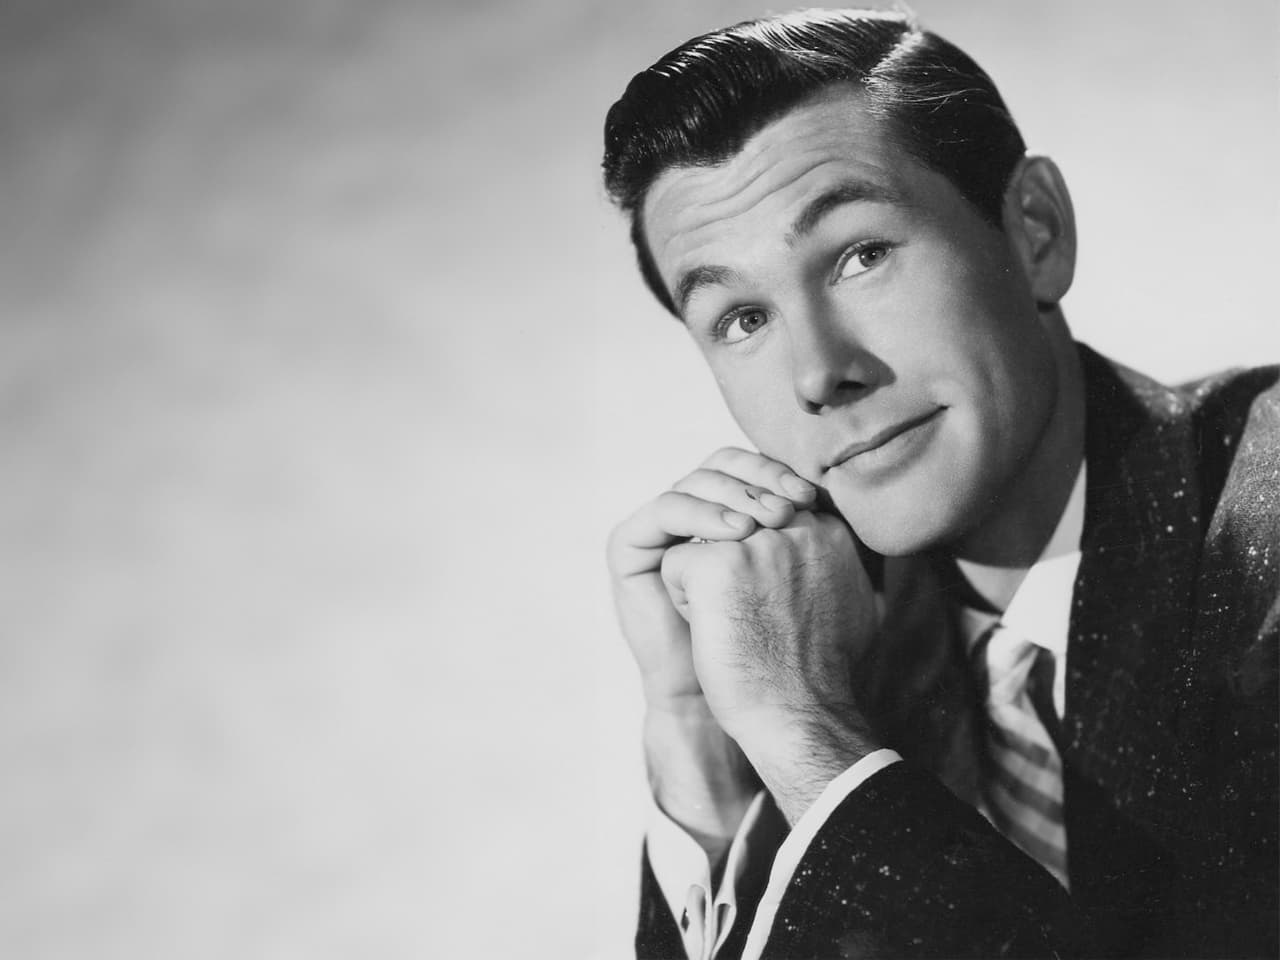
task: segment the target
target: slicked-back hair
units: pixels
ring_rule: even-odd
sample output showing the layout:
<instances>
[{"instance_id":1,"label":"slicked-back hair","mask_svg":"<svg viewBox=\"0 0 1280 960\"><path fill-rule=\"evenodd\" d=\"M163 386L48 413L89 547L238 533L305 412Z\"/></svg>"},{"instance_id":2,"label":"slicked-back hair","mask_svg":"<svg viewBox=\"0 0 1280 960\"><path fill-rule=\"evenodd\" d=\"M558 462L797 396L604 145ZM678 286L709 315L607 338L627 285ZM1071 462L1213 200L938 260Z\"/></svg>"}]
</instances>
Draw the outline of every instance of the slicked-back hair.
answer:
<instances>
[{"instance_id":1,"label":"slicked-back hair","mask_svg":"<svg viewBox=\"0 0 1280 960\"><path fill-rule=\"evenodd\" d=\"M777 118L832 87L845 84L860 92L863 109L908 156L946 177L987 223L1001 229L1003 195L1011 175L1025 152L1024 140L989 76L961 50L897 12L858 10L807 10L742 23L689 40L634 77L606 117L603 174L610 199L630 217L631 235L643 279L668 312L679 315L649 250L642 214L645 196L656 179L672 167L717 165L735 156L752 136Z\"/></svg>"}]
</instances>

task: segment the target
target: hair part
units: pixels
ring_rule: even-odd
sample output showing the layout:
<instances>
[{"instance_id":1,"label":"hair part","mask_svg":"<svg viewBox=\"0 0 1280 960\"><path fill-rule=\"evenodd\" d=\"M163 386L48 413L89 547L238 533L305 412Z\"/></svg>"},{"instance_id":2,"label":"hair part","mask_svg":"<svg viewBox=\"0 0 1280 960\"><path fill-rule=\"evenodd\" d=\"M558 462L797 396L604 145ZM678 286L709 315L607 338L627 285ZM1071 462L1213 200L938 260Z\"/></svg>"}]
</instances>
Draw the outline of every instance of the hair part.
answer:
<instances>
[{"instance_id":1,"label":"hair part","mask_svg":"<svg viewBox=\"0 0 1280 960\"><path fill-rule=\"evenodd\" d=\"M987 223L1002 229L1003 196L1010 177L1025 152L1025 143L992 80L966 53L899 12L808 10L748 21L689 40L634 77L605 120L604 180L610 199L630 217L630 234L644 282L669 312L679 315L649 249L643 221L643 204L650 187L666 171L675 167L712 166L734 157L751 137L784 114L839 84L859 91L866 114L882 123L887 134L907 155L946 177Z\"/></svg>"}]
</instances>

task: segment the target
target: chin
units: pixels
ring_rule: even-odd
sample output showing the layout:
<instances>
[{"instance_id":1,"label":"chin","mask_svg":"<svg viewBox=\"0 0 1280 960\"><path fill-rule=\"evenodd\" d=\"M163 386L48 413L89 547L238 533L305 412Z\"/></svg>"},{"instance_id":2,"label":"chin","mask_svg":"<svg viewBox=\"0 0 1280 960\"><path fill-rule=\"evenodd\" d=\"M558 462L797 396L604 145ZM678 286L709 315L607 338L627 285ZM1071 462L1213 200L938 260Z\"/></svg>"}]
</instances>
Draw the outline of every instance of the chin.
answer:
<instances>
[{"instance_id":1,"label":"chin","mask_svg":"<svg viewBox=\"0 0 1280 960\"><path fill-rule=\"evenodd\" d=\"M930 531L917 529L912 525L901 524L890 527L880 522L875 523L851 525L859 540L874 552L887 557L904 557L916 555L929 551L950 539L946 537L936 536Z\"/></svg>"},{"instance_id":2,"label":"chin","mask_svg":"<svg viewBox=\"0 0 1280 960\"><path fill-rule=\"evenodd\" d=\"M833 494L833 503L860 541L873 551L887 557L903 557L924 553L953 542L964 532L963 512L955 510L952 503L935 498L922 509L904 509L896 504L889 506L877 502L880 498L859 497L856 503L842 503L839 495ZM906 498L895 498L899 504Z\"/></svg>"}]
</instances>

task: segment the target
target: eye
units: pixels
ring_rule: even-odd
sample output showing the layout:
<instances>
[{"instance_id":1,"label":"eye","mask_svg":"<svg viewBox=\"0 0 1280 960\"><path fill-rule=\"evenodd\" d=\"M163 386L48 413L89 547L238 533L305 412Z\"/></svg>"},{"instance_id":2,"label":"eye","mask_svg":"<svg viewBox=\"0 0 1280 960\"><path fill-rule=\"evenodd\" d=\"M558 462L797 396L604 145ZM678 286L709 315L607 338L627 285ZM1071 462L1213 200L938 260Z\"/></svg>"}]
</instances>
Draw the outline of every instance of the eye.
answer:
<instances>
[{"instance_id":1,"label":"eye","mask_svg":"<svg viewBox=\"0 0 1280 960\"><path fill-rule=\"evenodd\" d=\"M887 256L890 249L887 243L872 241L854 245L848 249L837 267L836 280L843 280L866 272L881 263Z\"/></svg>"},{"instance_id":2,"label":"eye","mask_svg":"<svg viewBox=\"0 0 1280 960\"><path fill-rule=\"evenodd\" d=\"M743 341L754 334L768 322L768 317L764 311L757 309L748 309L726 315L720 323L718 333L721 340L727 343L735 343Z\"/></svg>"}]
</instances>

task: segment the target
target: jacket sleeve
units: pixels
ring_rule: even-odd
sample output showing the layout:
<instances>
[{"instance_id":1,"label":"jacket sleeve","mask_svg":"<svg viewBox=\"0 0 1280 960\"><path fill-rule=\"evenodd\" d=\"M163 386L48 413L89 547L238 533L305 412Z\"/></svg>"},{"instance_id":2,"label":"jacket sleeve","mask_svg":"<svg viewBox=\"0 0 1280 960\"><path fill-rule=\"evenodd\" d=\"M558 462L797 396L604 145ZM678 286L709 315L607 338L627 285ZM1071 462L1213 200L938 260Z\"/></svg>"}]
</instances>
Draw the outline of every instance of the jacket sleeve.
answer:
<instances>
[{"instance_id":1,"label":"jacket sleeve","mask_svg":"<svg viewBox=\"0 0 1280 960\"><path fill-rule=\"evenodd\" d=\"M843 800L809 844L778 898L766 887L773 858L755 858L738 889L739 917L718 958L793 958L1074 956L1088 953L1088 926L1057 882L995 831L982 817L929 774L903 761L874 774ZM642 865L640 913L635 943L638 959L684 958L681 936L646 857ZM786 828L780 814L771 807L779 839Z\"/></svg>"},{"instance_id":2,"label":"jacket sleeve","mask_svg":"<svg viewBox=\"0 0 1280 960\"><path fill-rule=\"evenodd\" d=\"M763 958L957 957L1072 956L1090 952L1087 921L1076 912L1067 894L1050 875L996 832L987 821L930 775L904 761L880 771L846 798L811 842L781 897L773 922L754 932L745 955L754 956L763 938Z\"/></svg>"},{"instance_id":3,"label":"jacket sleeve","mask_svg":"<svg viewBox=\"0 0 1280 960\"><path fill-rule=\"evenodd\" d=\"M637 960L684 960L686 955L676 920L672 915L650 864L646 846L642 854L640 890L640 906L635 939L635 948Z\"/></svg>"}]
</instances>

